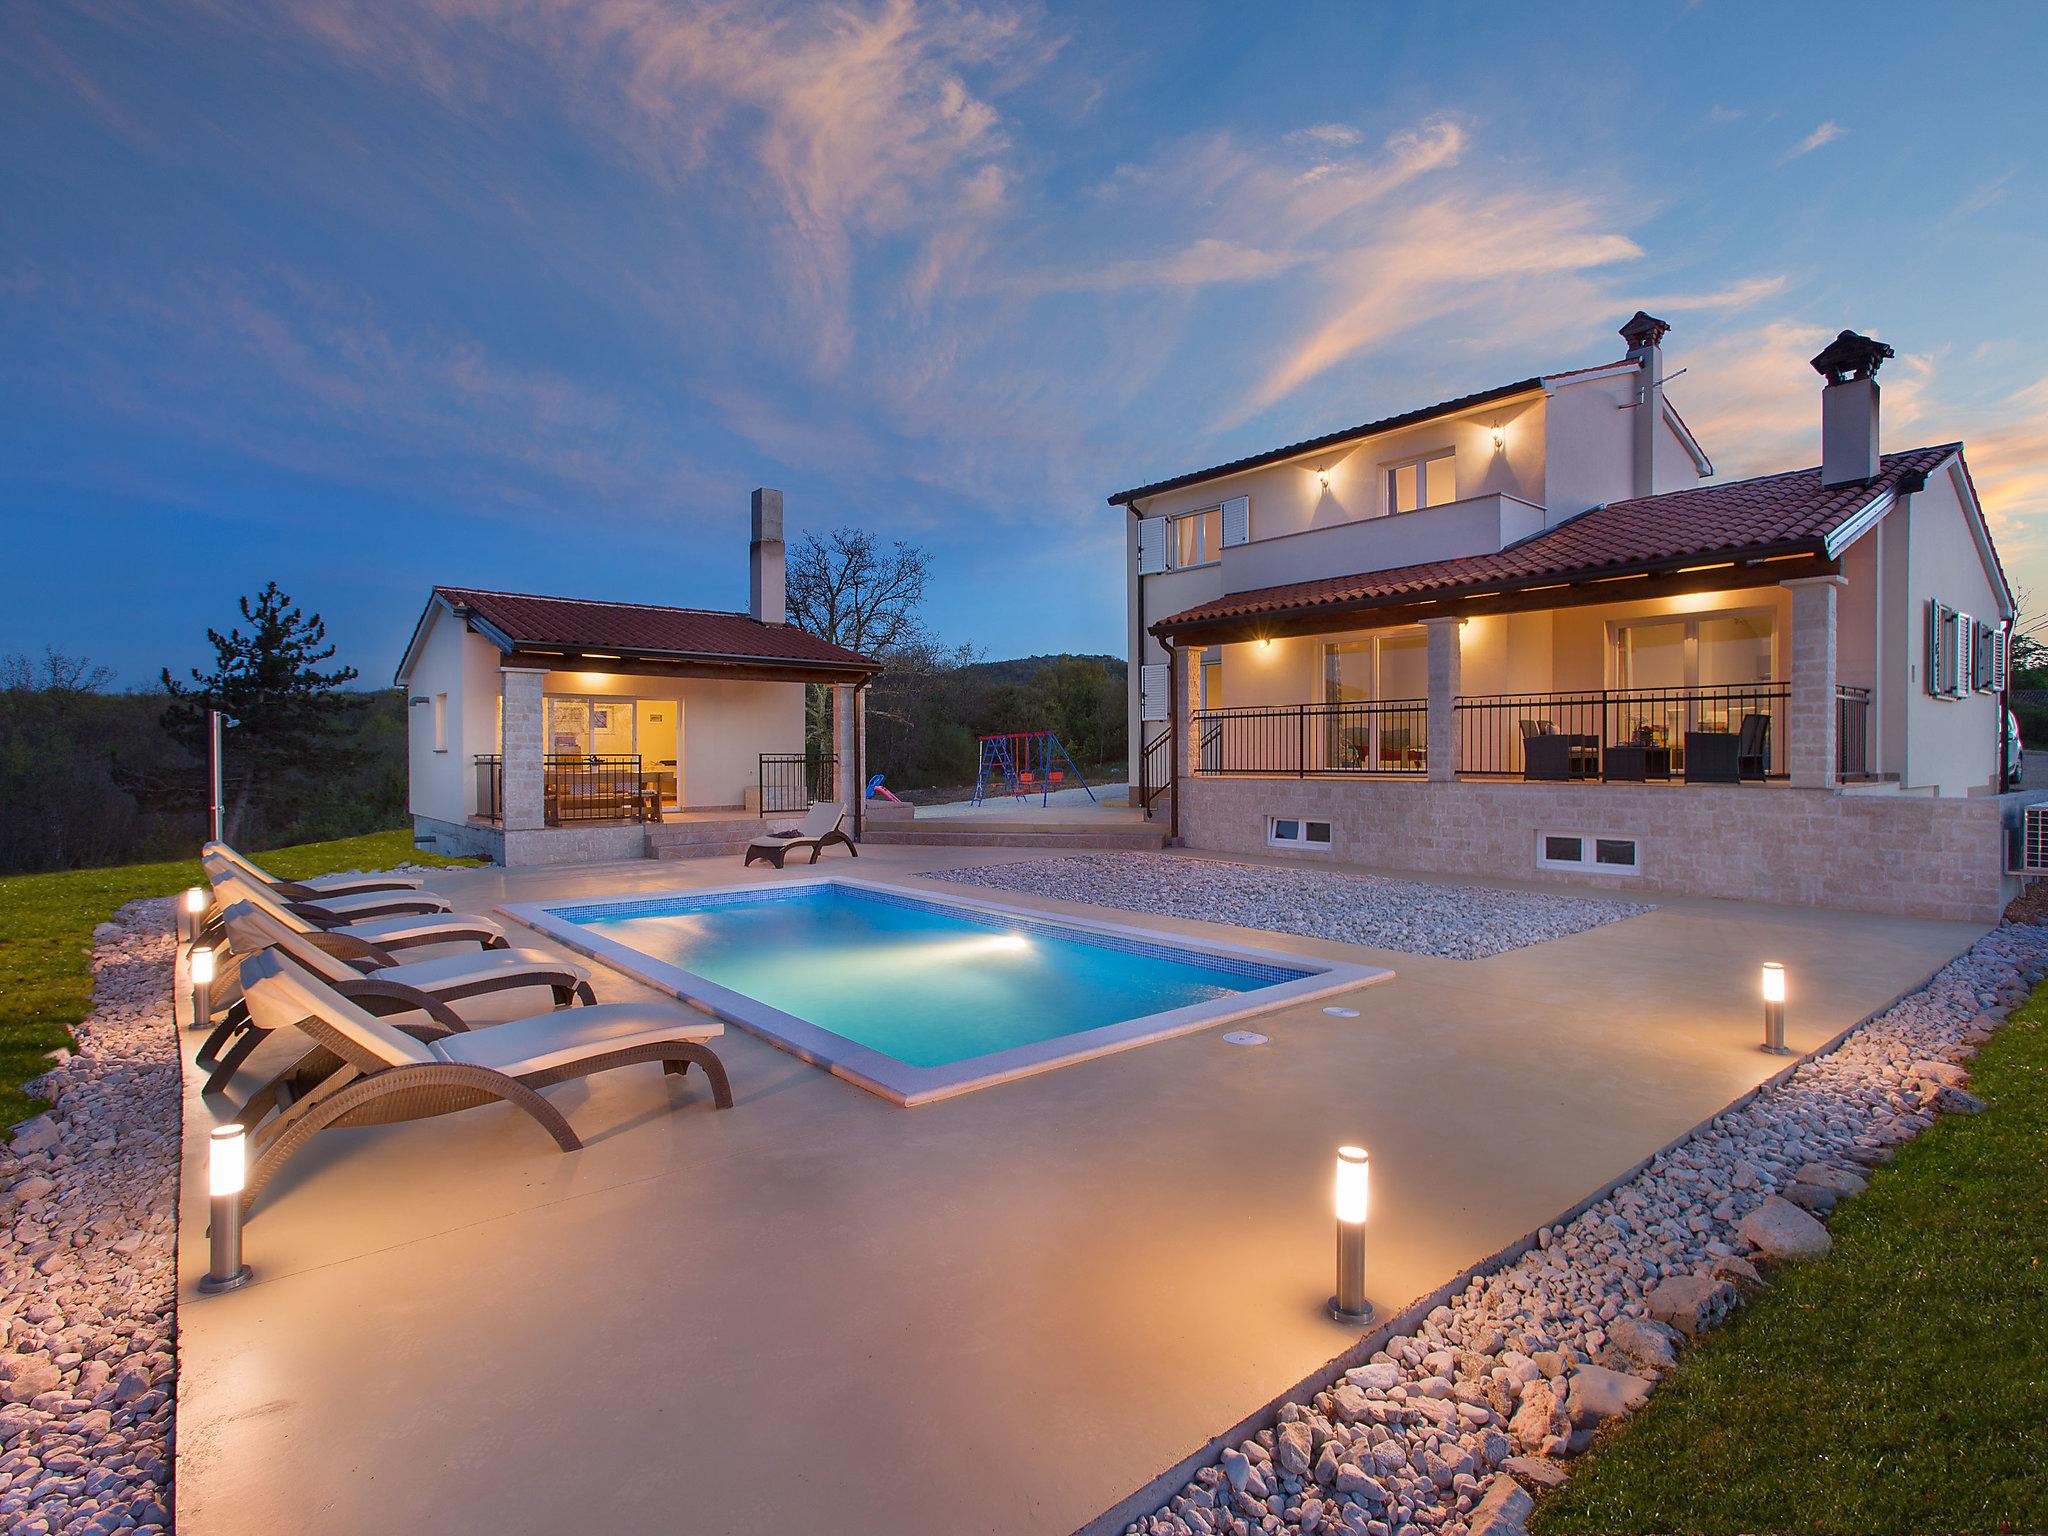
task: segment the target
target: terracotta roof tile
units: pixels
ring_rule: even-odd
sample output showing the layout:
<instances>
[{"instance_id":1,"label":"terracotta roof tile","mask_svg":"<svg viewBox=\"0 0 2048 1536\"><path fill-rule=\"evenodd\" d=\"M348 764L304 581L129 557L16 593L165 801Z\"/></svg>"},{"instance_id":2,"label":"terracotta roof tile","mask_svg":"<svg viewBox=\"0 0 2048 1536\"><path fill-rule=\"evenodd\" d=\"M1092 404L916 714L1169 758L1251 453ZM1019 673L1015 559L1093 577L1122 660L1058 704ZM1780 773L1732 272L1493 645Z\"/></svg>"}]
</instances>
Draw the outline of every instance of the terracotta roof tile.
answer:
<instances>
[{"instance_id":1,"label":"terracotta roof tile","mask_svg":"<svg viewBox=\"0 0 2048 1536\"><path fill-rule=\"evenodd\" d=\"M1911 475L1926 475L1962 448L1958 442L1885 455L1873 481L1829 488L1822 486L1818 467L1612 503L1598 507L1501 551L1234 593L1162 619L1154 628L1169 631L1222 620L1357 605L1611 571L1618 573L1687 560L1821 549L1824 539L1870 502Z\"/></svg>"},{"instance_id":2,"label":"terracotta roof tile","mask_svg":"<svg viewBox=\"0 0 2048 1536\"><path fill-rule=\"evenodd\" d=\"M434 592L455 607L469 609L490 626L520 645L602 650L609 652L747 659L774 662L834 664L854 668L873 668L874 662L792 626L765 624L744 613L574 599L437 586Z\"/></svg>"}]
</instances>

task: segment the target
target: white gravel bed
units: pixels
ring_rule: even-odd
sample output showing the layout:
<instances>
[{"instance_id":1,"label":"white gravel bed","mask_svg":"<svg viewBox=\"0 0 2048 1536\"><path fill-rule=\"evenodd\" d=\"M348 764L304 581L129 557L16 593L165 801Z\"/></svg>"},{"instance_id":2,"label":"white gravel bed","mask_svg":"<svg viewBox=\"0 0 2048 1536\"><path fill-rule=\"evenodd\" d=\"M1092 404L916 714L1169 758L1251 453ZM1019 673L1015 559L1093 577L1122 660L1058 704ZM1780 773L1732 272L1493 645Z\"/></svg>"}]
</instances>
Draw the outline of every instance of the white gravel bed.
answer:
<instances>
[{"instance_id":1,"label":"white gravel bed","mask_svg":"<svg viewBox=\"0 0 2048 1536\"><path fill-rule=\"evenodd\" d=\"M1534 893L1155 854L1111 852L928 872L924 878L1076 901L1127 911L1194 919L1442 958L1479 959L1580 932L1655 909L1646 903Z\"/></svg>"},{"instance_id":2,"label":"white gravel bed","mask_svg":"<svg viewBox=\"0 0 2048 1536\"><path fill-rule=\"evenodd\" d=\"M1532 1505L1527 1487L1555 1486L1601 1422L1640 1405L1687 1337L1716 1324L1775 1262L1825 1252L1830 1238L1819 1217L1863 1188L1869 1170L1945 1112L1975 1112L1984 1107L1961 1087L1965 1060L2048 970L2048 927L2001 925L1912 995L1857 1031L1834 1053L1800 1063L1786 1081L1725 1114L1565 1226L1544 1229L1530 1253L1493 1275L1476 1280L1323 1393L1282 1407L1276 1425L1221 1453L1161 1508L1125 1528L1133 1536L1305 1531L1353 1536L1517 1536Z\"/></svg>"},{"instance_id":3,"label":"white gravel bed","mask_svg":"<svg viewBox=\"0 0 2048 1536\"><path fill-rule=\"evenodd\" d=\"M173 948L170 899L131 903L94 932L94 1011L76 1028L77 1052L42 1080L39 1092L55 1101L49 1113L27 1122L0 1156L0 1523L9 1536L168 1530L170 1525L174 1396L175 1247L181 1094L177 1042L170 1001Z\"/></svg>"}]
</instances>

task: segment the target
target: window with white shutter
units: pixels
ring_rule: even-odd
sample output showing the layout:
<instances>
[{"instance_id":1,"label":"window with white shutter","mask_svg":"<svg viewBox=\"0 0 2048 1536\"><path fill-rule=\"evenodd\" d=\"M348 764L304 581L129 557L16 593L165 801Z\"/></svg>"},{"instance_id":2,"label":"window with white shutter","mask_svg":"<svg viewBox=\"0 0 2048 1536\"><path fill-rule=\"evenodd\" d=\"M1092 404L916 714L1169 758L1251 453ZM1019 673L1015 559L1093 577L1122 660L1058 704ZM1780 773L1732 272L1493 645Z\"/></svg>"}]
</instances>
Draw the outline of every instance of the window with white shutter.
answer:
<instances>
[{"instance_id":1,"label":"window with white shutter","mask_svg":"<svg viewBox=\"0 0 2048 1536\"><path fill-rule=\"evenodd\" d=\"M1142 518L1138 525L1138 570L1140 575L1159 574L1167 569L1168 520L1162 517Z\"/></svg>"},{"instance_id":2,"label":"window with white shutter","mask_svg":"<svg viewBox=\"0 0 2048 1536\"><path fill-rule=\"evenodd\" d=\"M1249 497L1239 496L1222 502L1221 517L1222 547L1228 547L1245 544L1250 541L1249 526Z\"/></svg>"},{"instance_id":3,"label":"window with white shutter","mask_svg":"<svg viewBox=\"0 0 2048 1536\"><path fill-rule=\"evenodd\" d=\"M1947 668L1949 648L1947 642L1948 612L1938 601L1930 599L1926 605L1926 643L1923 687L1928 694L1938 696L1946 692L1944 680Z\"/></svg>"},{"instance_id":4,"label":"window with white shutter","mask_svg":"<svg viewBox=\"0 0 2048 1536\"><path fill-rule=\"evenodd\" d=\"M1140 719L1147 722L1164 721L1170 718L1170 688L1171 668L1169 663L1147 663L1140 667Z\"/></svg>"},{"instance_id":5,"label":"window with white shutter","mask_svg":"<svg viewBox=\"0 0 2048 1536\"><path fill-rule=\"evenodd\" d=\"M1993 632L1992 654L1993 658L1991 689L1996 692L2003 692L2008 686L2009 651L2010 639L2009 633L2002 627Z\"/></svg>"},{"instance_id":6,"label":"window with white shutter","mask_svg":"<svg viewBox=\"0 0 2048 1536\"><path fill-rule=\"evenodd\" d=\"M1989 692L1994 688L1995 664L1994 650L1995 632L1989 624L1979 621L1976 625L1973 646L1973 666L1970 685L1974 692Z\"/></svg>"},{"instance_id":7,"label":"window with white shutter","mask_svg":"<svg viewBox=\"0 0 2048 1536\"><path fill-rule=\"evenodd\" d=\"M1970 615L1957 611L1950 614L1953 630L1953 649L1946 691L1952 696L1959 697L1971 690L1974 664L1973 645L1975 634L1975 623Z\"/></svg>"}]
</instances>

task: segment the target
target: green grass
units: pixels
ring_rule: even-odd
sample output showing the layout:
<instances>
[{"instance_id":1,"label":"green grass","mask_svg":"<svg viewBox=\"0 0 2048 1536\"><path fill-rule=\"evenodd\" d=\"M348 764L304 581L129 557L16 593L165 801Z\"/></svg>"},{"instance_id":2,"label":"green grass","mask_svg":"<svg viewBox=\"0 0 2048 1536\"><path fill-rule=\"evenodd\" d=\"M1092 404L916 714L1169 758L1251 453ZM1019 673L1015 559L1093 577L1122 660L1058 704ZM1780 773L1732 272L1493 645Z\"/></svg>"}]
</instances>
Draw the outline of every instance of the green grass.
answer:
<instances>
[{"instance_id":1,"label":"green grass","mask_svg":"<svg viewBox=\"0 0 2048 1536\"><path fill-rule=\"evenodd\" d=\"M1837 1208L1830 1255L1789 1269L1732 1322L1691 1351L1642 1413L1611 1430L1530 1523L1543 1536L1582 1532L1991 1532L2048 1530L2048 1077L2048 986L2044 986L1981 1051L1970 1085L1992 1108L1978 1117L1945 1117L1876 1175L1868 1193Z\"/></svg>"},{"instance_id":2,"label":"green grass","mask_svg":"<svg viewBox=\"0 0 2048 1536\"><path fill-rule=\"evenodd\" d=\"M205 881L197 859L0 878L0 1134L41 1107L21 1086L50 1068L47 1053L71 1043L69 1028L89 1011L91 932L120 906L134 899L166 895ZM283 878L296 879L345 870L387 868L406 862L440 865L466 863L414 850L408 830L396 830L329 842L308 844L262 853L263 866Z\"/></svg>"}]
</instances>

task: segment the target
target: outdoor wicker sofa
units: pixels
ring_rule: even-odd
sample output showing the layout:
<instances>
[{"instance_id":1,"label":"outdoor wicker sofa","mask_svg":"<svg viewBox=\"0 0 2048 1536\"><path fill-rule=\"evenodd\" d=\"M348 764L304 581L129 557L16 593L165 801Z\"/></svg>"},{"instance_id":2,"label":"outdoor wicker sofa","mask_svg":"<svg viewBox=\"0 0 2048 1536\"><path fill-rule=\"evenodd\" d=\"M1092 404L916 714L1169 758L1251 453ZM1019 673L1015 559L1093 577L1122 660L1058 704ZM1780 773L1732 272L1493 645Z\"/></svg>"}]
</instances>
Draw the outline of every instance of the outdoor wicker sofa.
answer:
<instances>
[{"instance_id":1,"label":"outdoor wicker sofa","mask_svg":"<svg viewBox=\"0 0 2048 1536\"><path fill-rule=\"evenodd\" d=\"M292 1154L322 1130L416 1120L503 1101L529 1115L567 1152L583 1145L560 1111L536 1090L617 1067L659 1061L667 1075L683 1075L693 1063L703 1069L718 1109L733 1104L726 1068L707 1042L724 1030L717 1020L661 1005L605 1004L550 1013L472 1031L444 1020L398 1025L377 1017L275 948L253 955L242 967L245 1000L257 1028L297 1028L322 1048L251 1096L233 1119L247 1130L253 1155L240 1202L245 1215Z\"/></svg>"},{"instance_id":2,"label":"outdoor wicker sofa","mask_svg":"<svg viewBox=\"0 0 2048 1536\"><path fill-rule=\"evenodd\" d=\"M194 1057L196 1064L213 1069L204 1092L217 1093L269 1034L250 1019L240 983L239 961L273 947L379 1017L419 1013L438 1022L472 1026L485 1021L460 1005L509 992L547 987L556 1007L595 1003L587 970L539 951L479 948L412 962L341 932L307 932L245 900L228 906L222 918L236 966L233 975L213 999L222 1017Z\"/></svg>"}]
</instances>

